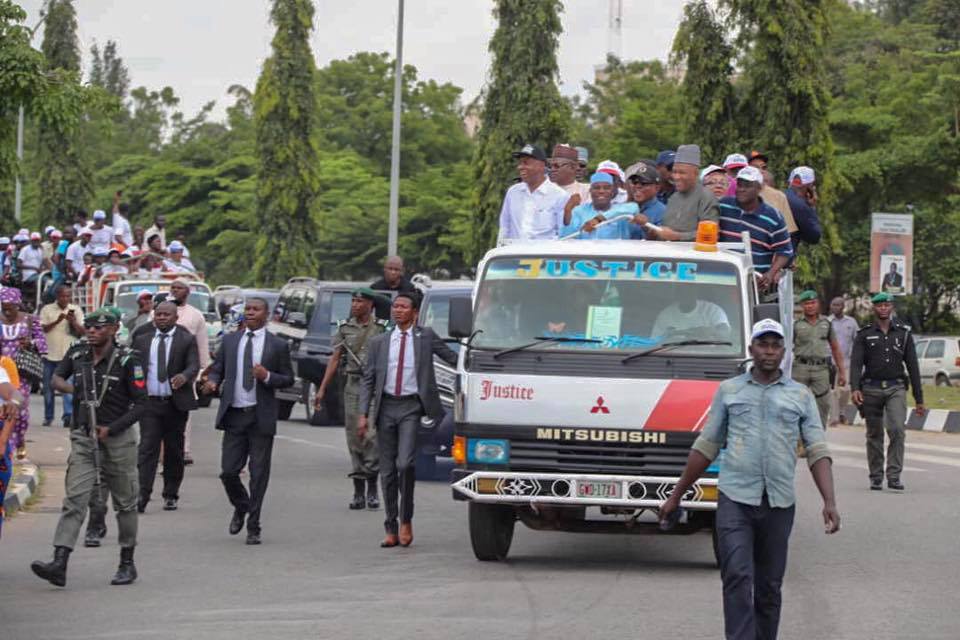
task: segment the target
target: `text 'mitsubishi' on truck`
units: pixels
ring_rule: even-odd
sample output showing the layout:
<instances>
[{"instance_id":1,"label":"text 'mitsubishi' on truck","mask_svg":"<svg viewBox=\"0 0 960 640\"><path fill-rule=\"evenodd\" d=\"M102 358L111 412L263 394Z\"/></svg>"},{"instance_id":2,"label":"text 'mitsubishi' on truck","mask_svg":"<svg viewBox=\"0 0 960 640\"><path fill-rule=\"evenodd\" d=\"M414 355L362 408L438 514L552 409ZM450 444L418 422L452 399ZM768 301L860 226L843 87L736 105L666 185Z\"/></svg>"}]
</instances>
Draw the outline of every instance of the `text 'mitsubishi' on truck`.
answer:
<instances>
[{"instance_id":1,"label":"text 'mitsubishi' on truck","mask_svg":"<svg viewBox=\"0 0 960 640\"><path fill-rule=\"evenodd\" d=\"M537 241L490 250L480 264L473 298L451 301L450 335L464 339L469 346L461 350L456 383L453 498L469 502L469 527L473 551L479 560L502 560L508 555L517 519L533 530L615 533L660 533L655 511L669 495L682 472L690 447L704 424L713 395L722 381L746 370L750 326L761 317L780 317L776 304L759 304L750 255L741 245L621 241ZM718 468L716 464L681 500L687 516L669 533L682 534L714 530Z\"/></svg>"}]
</instances>

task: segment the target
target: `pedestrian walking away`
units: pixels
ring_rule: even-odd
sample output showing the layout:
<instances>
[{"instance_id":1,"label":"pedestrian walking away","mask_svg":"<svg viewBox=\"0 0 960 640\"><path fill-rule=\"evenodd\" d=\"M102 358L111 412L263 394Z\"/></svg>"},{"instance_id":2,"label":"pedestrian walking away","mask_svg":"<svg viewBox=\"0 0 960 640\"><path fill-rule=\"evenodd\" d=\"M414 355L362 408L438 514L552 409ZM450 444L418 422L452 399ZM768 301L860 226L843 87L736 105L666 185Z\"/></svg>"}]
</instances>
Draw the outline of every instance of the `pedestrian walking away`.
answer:
<instances>
[{"instance_id":1,"label":"pedestrian walking away","mask_svg":"<svg viewBox=\"0 0 960 640\"><path fill-rule=\"evenodd\" d=\"M884 430L889 440L886 455L886 476L889 489L899 490L906 488L901 479L905 445L906 398L908 386L912 386L916 414L921 417L925 412L919 367L915 346L910 327L893 317L894 307L892 294L881 292L872 297L874 321L861 329L856 335L851 358L851 400L860 408L866 424L866 446L871 490L882 490L884 471Z\"/></svg>"},{"instance_id":2,"label":"pedestrian walking away","mask_svg":"<svg viewBox=\"0 0 960 640\"><path fill-rule=\"evenodd\" d=\"M360 393L360 415L357 435L363 440L371 427L377 430L380 453L380 469L384 499L386 535L381 547L409 546L413 540L412 520L414 508L415 462L418 428L424 415L439 424L443 416L433 365L433 355L453 366L457 363L457 356L431 328L415 326L420 300L418 293L399 293L393 302L392 313L395 329L370 339Z\"/></svg>"},{"instance_id":3,"label":"pedestrian walking away","mask_svg":"<svg viewBox=\"0 0 960 640\"><path fill-rule=\"evenodd\" d=\"M148 398L140 423L141 433L138 455L140 493L138 503L138 512L144 513L151 497L161 446L163 444L163 510L170 511L177 510L180 488L184 473L184 432L189 412L197 408L193 385L200 371L197 341L193 334L177 324L177 305L171 301L164 301L155 307L153 324L143 326L135 332L131 342L144 366Z\"/></svg>"},{"instance_id":4,"label":"pedestrian walking away","mask_svg":"<svg viewBox=\"0 0 960 640\"><path fill-rule=\"evenodd\" d=\"M846 386L847 370L831 321L820 313L820 303L814 290L805 290L798 297L804 316L794 324L794 362L792 370L792 379L807 386L815 397L822 425L829 424L831 377L830 371L831 361L838 367L837 382L840 386Z\"/></svg>"},{"instance_id":5,"label":"pedestrian walking away","mask_svg":"<svg viewBox=\"0 0 960 640\"><path fill-rule=\"evenodd\" d=\"M245 301L245 329L225 336L208 374L205 390L208 394L222 392L214 427L223 431L220 478L234 510L228 530L232 536L242 531L246 519L247 532L246 545L261 544L261 510L270 475L273 440L276 433L278 409L274 391L294 385L294 376L287 342L267 332L265 327L269 311L269 304L263 298L251 297ZM249 491L240 478L240 472L246 466L249 471Z\"/></svg>"},{"instance_id":6,"label":"pedestrian walking away","mask_svg":"<svg viewBox=\"0 0 960 640\"><path fill-rule=\"evenodd\" d=\"M70 435L71 447L65 479L65 497L54 537L54 559L50 562L34 561L30 567L37 576L57 586L65 586L68 558L76 543L94 486L100 481L109 489L117 515L120 565L110 584L127 586L138 577L134 562L138 520L136 508L138 492L137 447L139 431L135 424L141 417L146 403L146 387L143 369L136 354L115 342L120 319L112 310L102 309L85 317L86 341L73 346L67 353L54 374L53 385L60 392L74 394L74 425ZM73 376L74 383L67 382Z\"/></svg>"},{"instance_id":7,"label":"pedestrian walking away","mask_svg":"<svg viewBox=\"0 0 960 640\"><path fill-rule=\"evenodd\" d=\"M364 439L358 434L361 378L368 351L369 340L385 331L388 322L374 318L373 310L376 299L383 299L371 289L366 287L354 290L352 294L350 318L339 322L333 342L334 350L328 363L315 400L315 410L320 411L328 387L343 361L344 381L343 400L345 431L352 467L349 477L353 479L354 491L349 508L354 510L379 508L377 484L379 472L379 454L375 429L369 429Z\"/></svg>"},{"instance_id":8,"label":"pedestrian walking away","mask_svg":"<svg viewBox=\"0 0 960 640\"><path fill-rule=\"evenodd\" d=\"M754 324L749 351L754 363L750 372L722 382L712 402L704 429L691 448L684 471L668 499L660 508L661 526L668 527L684 494L724 449L725 453L718 480L719 496L715 522L722 582L725 632L726 640L774 640L778 633L782 599L781 588L786 567L788 544L795 513L796 442L801 439L806 449L809 468L823 501L822 517L827 535L840 530L840 516L836 506L830 454L814 399L809 389L784 375L781 366L785 352L783 327L779 322L768 319Z\"/></svg>"},{"instance_id":9,"label":"pedestrian walking away","mask_svg":"<svg viewBox=\"0 0 960 640\"><path fill-rule=\"evenodd\" d=\"M16 363L20 374L20 385L19 389L25 400L11 438L12 444L16 451L17 461L27 458L26 443L26 435L29 425L29 397L32 384L42 379L43 367L41 357L47 353L47 345L42 327L36 317L22 311L22 295L19 289L4 286L0 292L0 321L2 329L0 336L0 355L9 357ZM39 365L35 371L27 361L32 361Z\"/></svg>"}]
</instances>

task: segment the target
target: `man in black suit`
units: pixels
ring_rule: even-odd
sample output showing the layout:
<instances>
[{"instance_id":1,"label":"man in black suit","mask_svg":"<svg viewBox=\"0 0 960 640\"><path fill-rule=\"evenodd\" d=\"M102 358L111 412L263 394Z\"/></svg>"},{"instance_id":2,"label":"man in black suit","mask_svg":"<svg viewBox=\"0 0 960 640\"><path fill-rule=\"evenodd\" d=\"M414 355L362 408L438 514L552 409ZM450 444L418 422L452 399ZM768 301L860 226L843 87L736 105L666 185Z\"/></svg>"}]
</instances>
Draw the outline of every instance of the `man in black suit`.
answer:
<instances>
[{"instance_id":1,"label":"man in black suit","mask_svg":"<svg viewBox=\"0 0 960 640\"><path fill-rule=\"evenodd\" d=\"M222 390L215 427L224 431L220 476L234 510L229 527L230 535L236 535L243 527L245 517L247 521L247 545L256 545L261 543L260 513L269 478L273 440L276 430L278 411L274 390L293 386L294 378L288 345L285 341L268 333L265 328L269 306L265 300L253 296L246 300L244 312L245 329L225 336L210 370L205 392L212 393ZM249 493L238 474L248 464L250 476Z\"/></svg>"},{"instance_id":2,"label":"man in black suit","mask_svg":"<svg viewBox=\"0 0 960 640\"><path fill-rule=\"evenodd\" d=\"M143 514L151 496L162 442L164 451L163 470L163 511L176 510L184 471L184 433L189 411L197 408L193 385L200 369L197 340L190 332L176 324L178 315L177 306L170 301L159 304L154 310L153 324L144 324L134 332L131 343L139 355L145 369L148 400L145 411L140 420L141 434L138 455L140 491L138 511Z\"/></svg>"},{"instance_id":3,"label":"man in black suit","mask_svg":"<svg viewBox=\"0 0 960 640\"><path fill-rule=\"evenodd\" d=\"M376 425L380 454L380 470L386 514L385 525L386 535L381 547L409 546L413 539L412 521L414 505L415 463L418 424L424 414L439 424L444 412L438 392L433 363L434 354L451 365L456 365L457 356L430 327L415 327L420 300L418 292L399 292L393 302L391 312L396 326L393 331L370 338L360 393L359 439L364 440L371 425ZM401 498L398 514L398 489Z\"/></svg>"},{"instance_id":4,"label":"man in black suit","mask_svg":"<svg viewBox=\"0 0 960 640\"><path fill-rule=\"evenodd\" d=\"M884 276L882 282L882 291L886 292L899 293L903 291L903 276L898 271L898 266L896 262L891 262L889 271Z\"/></svg>"}]
</instances>

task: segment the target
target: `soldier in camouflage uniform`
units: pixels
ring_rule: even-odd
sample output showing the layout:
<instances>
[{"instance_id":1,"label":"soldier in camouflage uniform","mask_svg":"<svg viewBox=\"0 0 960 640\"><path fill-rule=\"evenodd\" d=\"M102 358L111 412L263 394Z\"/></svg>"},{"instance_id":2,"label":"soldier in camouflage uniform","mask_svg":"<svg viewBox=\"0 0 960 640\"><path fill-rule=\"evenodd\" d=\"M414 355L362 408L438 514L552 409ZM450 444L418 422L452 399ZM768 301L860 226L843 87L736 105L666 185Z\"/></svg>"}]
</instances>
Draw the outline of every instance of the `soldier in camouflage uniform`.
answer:
<instances>
[{"instance_id":1,"label":"soldier in camouflage uniform","mask_svg":"<svg viewBox=\"0 0 960 640\"><path fill-rule=\"evenodd\" d=\"M364 287L352 291L351 318L338 322L338 328L333 342L334 349L316 396L315 407L319 411L327 388L343 359L345 380L343 400L346 438L352 464L352 471L349 475L354 482L354 495L348 507L353 510L367 508L376 510L379 506L377 483L379 471L379 455L375 432L370 430L365 438L360 438L357 431L359 416L359 392L368 343L371 338L384 332L387 326L386 321L375 318L372 312L376 301L380 297L373 290Z\"/></svg>"},{"instance_id":2,"label":"soldier in camouflage uniform","mask_svg":"<svg viewBox=\"0 0 960 640\"><path fill-rule=\"evenodd\" d=\"M838 368L837 386L844 386L846 382L845 364L830 319L820 314L820 304L815 291L807 290L799 295L798 300L802 306L804 317L794 323L794 346L792 376L794 380L807 386L814 395L822 423L825 430L828 424L830 404L830 355Z\"/></svg>"}]
</instances>

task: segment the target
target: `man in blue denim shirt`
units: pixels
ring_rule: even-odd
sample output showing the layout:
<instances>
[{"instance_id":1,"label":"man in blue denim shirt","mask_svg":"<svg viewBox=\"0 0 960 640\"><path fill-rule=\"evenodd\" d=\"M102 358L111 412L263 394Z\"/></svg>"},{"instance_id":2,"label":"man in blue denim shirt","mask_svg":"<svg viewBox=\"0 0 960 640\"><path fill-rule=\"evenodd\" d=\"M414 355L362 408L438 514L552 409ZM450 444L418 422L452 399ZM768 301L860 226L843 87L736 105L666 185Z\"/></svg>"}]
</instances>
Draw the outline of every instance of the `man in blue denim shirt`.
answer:
<instances>
[{"instance_id":1,"label":"man in blue denim shirt","mask_svg":"<svg viewBox=\"0 0 960 640\"><path fill-rule=\"evenodd\" d=\"M826 533L831 534L840 529L840 517L835 504L831 459L815 401L808 388L783 375L780 367L785 352L783 327L774 320L762 320L753 326L750 350L754 365L750 372L723 382L713 400L706 425L691 449L686 467L671 496L659 510L662 522L679 508L681 497L724 448L719 480L719 498L716 518L722 579L726 639L731 640L774 640L777 636L781 604L781 586L786 566L788 541L793 522L795 506L794 482L796 461L796 444L799 438L807 449L807 461L824 503L823 516Z\"/></svg>"}]
</instances>

